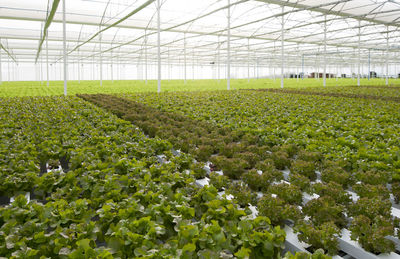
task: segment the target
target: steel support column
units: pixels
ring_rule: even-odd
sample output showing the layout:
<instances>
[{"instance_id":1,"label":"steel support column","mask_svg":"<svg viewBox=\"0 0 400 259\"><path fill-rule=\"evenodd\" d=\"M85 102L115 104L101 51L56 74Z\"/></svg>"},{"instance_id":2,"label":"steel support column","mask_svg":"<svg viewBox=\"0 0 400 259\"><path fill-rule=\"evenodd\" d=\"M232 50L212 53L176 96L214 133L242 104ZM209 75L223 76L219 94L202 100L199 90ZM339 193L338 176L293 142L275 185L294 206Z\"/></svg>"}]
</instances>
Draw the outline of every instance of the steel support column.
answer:
<instances>
[{"instance_id":1,"label":"steel support column","mask_svg":"<svg viewBox=\"0 0 400 259\"><path fill-rule=\"evenodd\" d=\"M62 14L63 20L63 59L64 65L63 70L64 68L64 94L66 97L67 93L67 79L68 81L67 65L68 61L67 60L66 39L66 24L65 9L65 4L66 0L62 0L63 4L63 16Z\"/></svg>"},{"instance_id":2,"label":"steel support column","mask_svg":"<svg viewBox=\"0 0 400 259\"><path fill-rule=\"evenodd\" d=\"M158 83L157 92L160 93L161 91L161 58L160 35L160 26L161 22L160 17L161 1L159 0L157 0L157 50L158 68Z\"/></svg>"},{"instance_id":3,"label":"steel support column","mask_svg":"<svg viewBox=\"0 0 400 259\"><path fill-rule=\"evenodd\" d=\"M111 51L111 60L110 58L111 64L110 63L111 73L111 79L113 85L114 82L114 73L113 69L114 71L113 64L113 51Z\"/></svg>"},{"instance_id":4,"label":"steel support column","mask_svg":"<svg viewBox=\"0 0 400 259\"><path fill-rule=\"evenodd\" d=\"M359 24L358 33L358 70L357 81L357 85L360 86L360 75L361 71L360 73L361 59L361 51L360 47L361 37L361 21L359 21L358 26Z\"/></svg>"},{"instance_id":5,"label":"steel support column","mask_svg":"<svg viewBox=\"0 0 400 259\"><path fill-rule=\"evenodd\" d=\"M305 71L304 70L304 52L302 55L302 80L304 80Z\"/></svg>"},{"instance_id":6,"label":"steel support column","mask_svg":"<svg viewBox=\"0 0 400 259\"><path fill-rule=\"evenodd\" d=\"M284 86L284 16L285 18L284 11L284 6L282 6L282 14L281 35L281 88L285 87Z\"/></svg>"},{"instance_id":7,"label":"steel support column","mask_svg":"<svg viewBox=\"0 0 400 259\"><path fill-rule=\"evenodd\" d=\"M230 46L231 30L231 15L230 0L228 0L228 29L227 46L227 90L230 90L230 50L231 44Z\"/></svg>"},{"instance_id":8,"label":"steel support column","mask_svg":"<svg viewBox=\"0 0 400 259\"><path fill-rule=\"evenodd\" d=\"M371 70L371 51L369 48L368 55L368 80L370 80Z\"/></svg>"},{"instance_id":9,"label":"steel support column","mask_svg":"<svg viewBox=\"0 0 400 259\"><path fill-rule=\"evenodd\" d=\"M220 38L218 35L218 46L217 61L217 72L218 84L220 81L220 44L221 46L220 42ZM194 59L193 60L194 62Z\"/></svg>"},{"instance_id":10,"label":"steel support column","mask_svg":"<svg viewBox=\"0 0 400 259\"><path fill-rule=\"evenodd\" d=\"M324 17L324 57L323 78L323 86L326 87L326 81L327 63L326 59L327 53L326 55L327 47L327 18L325 14Z\"/></svg>"},{"instance_id":11,"label":"steel support column","mask_svg":"<svg viewBox=\"0 0 400 259\"><path fill-rule=\"evenodd\" d=\"M80 85L81 79L81 65L80 61L81 63L80 58L80 49L76 50L78 51L78 72L77 70L78 74L78 82Z\"/></svg>"},{"instance_id":12,"label":"steel support column","mask_svg":"<svg viewBox=\"0 0 400 259\"><path fill-rule=\"evenodd\" d=\"M148 82L148 66L147 62L148 64L147 53L147 31L145 31L144 49L145 51L145 65L144 63L145 69L145 84L149 83Z\"/></svg>"},{"instance_id":13,"label":"steel support column","mask_svg":"<svg viewBox=\"0 0 400 259\"><path fill-rule=\"evenodd\" d=\"M99 41L100 39L99 46L100 51L99 53L100 63L99 61L100 71L99 69L100 73L100 86L102 86L102 77L103 79L102 75L103 73L102 58L102 35L100 32L99 37ZM100 29L101 31L101 26Z\"/></svg>"},{"instance_id":14,"label":"steel support column","mask_svg":"<svg viewBox=\"0 0 400 259\"><path fill-rule=\"evenodd\" d=\"M186 33L184 33L184 84L188 83L187 82L187 66L186 51Z\"/></svg>"},{"instance_id":15,"label":"steel support column","mask_svg":"<svg viewBox=\"0 0 400 259\"><path fill-rule=\"evenodd\" d=\"M389 26L385 26L387 27L386 40L386 84L388 87L389 83Z\"/></svg>"},{"instance_id":16,"label":"steel support column","mask_svg":"<svg viewBox=\"0 0 400 259\"><path fill-rule=\"evenodd\" d=\"M0 47L0 86L2 83L2 59L1 58L2 54L2 50Z\"/></svg>"},{"instance_id":17,"label":"steel support column","mask_svg":"<svg viewBox=\"0 0 400 259\"><path fill-rule=\"evenodd\" d=\"M247 70L248 76L248 84L250 81L250 40L248 37L248 47L247 45L248 49L248 57L247 64L247 68L248 72Z\"/></svg>"}]
</instances>

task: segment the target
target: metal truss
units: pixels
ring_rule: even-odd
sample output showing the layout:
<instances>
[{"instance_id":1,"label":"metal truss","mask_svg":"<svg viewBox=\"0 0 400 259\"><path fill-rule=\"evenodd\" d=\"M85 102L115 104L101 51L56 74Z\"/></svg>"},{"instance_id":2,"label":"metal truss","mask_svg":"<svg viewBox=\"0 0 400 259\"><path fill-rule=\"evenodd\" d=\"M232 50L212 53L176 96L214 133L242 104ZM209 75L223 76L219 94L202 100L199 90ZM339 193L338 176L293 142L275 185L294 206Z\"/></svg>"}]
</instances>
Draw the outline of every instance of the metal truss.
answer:
<instances>
[{"instance_id":1,"label":"metal truss","mask_svg":"<svg viewBox=\"0 0 400 259\"><path fill-rule=\"evenodd\" d=\"M400 2L393 0L250 0L138 0L134 1L118 0L61 0L65 6L65 16L58 6L58 0L41 0L29 1L2 0L0 4L0 40L3 57L8 56L8 62L23 63L37 63L56 64L66 60L65 68L70 64L111 64L115 66L126 64L141 66L147 71L147 65L157 63L159 86L159 91L163 66L173 64L182 66L185 83L187 78L187 66L216 66L225 68L229 89L230 67L241 67L250 78L250 67L279 68L283 83L283 76L306 67L311 67L316 70L321 68L324 75L334 68L341 66L351 67L360 78L360 66L372 62L386 68L386 77L388 78L389 66L399 64L400 40Z\"/></svg>"}]
</instances>

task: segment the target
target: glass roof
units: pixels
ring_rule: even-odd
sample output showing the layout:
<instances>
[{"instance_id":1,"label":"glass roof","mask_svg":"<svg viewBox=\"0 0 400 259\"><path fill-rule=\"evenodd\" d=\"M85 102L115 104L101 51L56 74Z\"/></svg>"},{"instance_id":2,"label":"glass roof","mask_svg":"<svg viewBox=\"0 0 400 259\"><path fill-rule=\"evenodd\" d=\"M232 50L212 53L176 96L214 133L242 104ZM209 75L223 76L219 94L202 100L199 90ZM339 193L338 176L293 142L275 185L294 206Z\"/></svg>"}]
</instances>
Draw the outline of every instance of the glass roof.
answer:
<instances>
[{"instance_id":1,"label":"glass roof","mask_svg":"<svg viewBox=\"0 0 400 259\"><path fill-rule=\"evenodd\" d=\"M391 62L398 60L400 47L400 1L395 0L230 0L231 18L231 59L233 65L251 61L268 64L274 64L280 60L281 43L282 15L284 19L284 42L285 56L289 63L301 63L300 56L315 56L323 55L325 34L325 29L327 50L330 62L356 62L359 45L361 58L365 60L369 54L384 62L387 43ZM145 54L149 62L155 61L157 57L157 38L156 1L136 0L66 0L67 44L69 62L97 62L100 58L106 62L116 62L132 64L143 62ZM161 0L161 58L170 62L180 62L184 54L192 61L208 64L217 60L224 62L227 57L227 30L228 0ZM4 48L17 62L35 62L44 25L52 7L53 0L2 0L0 4L0 41ZM48 54L50 63L60 62L62 58L62 6L61 1L48 31ZM106 30L86 43L95 33L111 25L146 3L146 7L142 9L117 25ZM39 55L42 59L46 52L46 41Z\"/></svg>"}]
</instances>

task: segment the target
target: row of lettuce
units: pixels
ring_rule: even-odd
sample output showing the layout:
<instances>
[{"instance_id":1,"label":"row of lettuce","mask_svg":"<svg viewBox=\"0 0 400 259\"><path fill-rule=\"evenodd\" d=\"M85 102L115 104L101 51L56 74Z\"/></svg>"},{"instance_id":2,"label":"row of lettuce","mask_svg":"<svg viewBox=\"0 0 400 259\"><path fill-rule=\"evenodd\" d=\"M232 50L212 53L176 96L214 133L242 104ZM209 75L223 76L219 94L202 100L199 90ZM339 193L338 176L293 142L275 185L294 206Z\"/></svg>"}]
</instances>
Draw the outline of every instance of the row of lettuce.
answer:
<instances>
[{"instance_id":1,"label":"row of lettuce","mask_svg":"<svg viewBox=\"0 0 400 259\"><path fill-rule=\"evenodd\" d=\"M385 184L392 180L392 174L380 167L354 168L351 160L341 157L326 157L320 150L313 150L298 144L286 143L282 140L259 129L253 129L232 124L220 123L215 119L222 115L229 118L235 114L243 119L241 113L247 113L251 120L252 107L232 106L227 105L214 115L215 106L205 101L209 112L200 116L204 108L195 94L183 94L151 96L146 95L136 96L129 99L106 95L86 95L81 97L98 105L135 124L151 137L158 137L168 140L175 148L191 154L196 160L207 164L211 161L210 183L217 189L233 196L235 201L244 208L250 205L256 205L261 215L269 218L274 226L294 223L294 230L299 233L299 239L311 245L311 250L323 249L330 254L336 254L339 249L338 238L341 234L341 229L348 228L351 232L352 239L356 240L368 251L379 254L395 250L395 244L385 237L395 235L395 228L399 226L398 219L392 218L391 209L390 193ZM216 106L239 98L236 93L212 93L209 97ZM206 176L201 166L193 169L196 178L201 179ZM303 199L304 193L318 196L306 203ZM392 191L398 199L399 186L392 182ZM285 169L291 169L287 182L283 181ZM347 190L351 187L358 197L355 201ZM132 99L152 104L154 107L137 102ZM257 93L259 98L265 100L265 94ZM183 109L192 118L182 114ZM254 106L262 103L254 100ZM218 174L219 169L223 171L223 175ZM191 101L192 105L185 105Z\"/></svg>"},{"instance_id":2,"label":"row of lettuce","mask_svg":"<svg viewBox=\"0 0 400 259\"><path fill-rule=\"evenodd\" d=\"M375 97L390 100L388 99L392 98L397 101L400 97L400 85L393 85L389 86L383 85L368 85L356 86L357 82L354 80L354 85L342 86L331 86L325 87L321 86L317 87L302 87L294 88L289 86L282 89L275 89L277 90L294 91L318 94L346 95L354 97L365 98L371 97Z\"/></svg>"},{"instance_id":3,"label":"row of lettuce","mask_svg":"<svg viewBox=\"0 0 400 259\"><path fill-rule=\"evenodd\" d=\"M273 226L267 217L253 217L250 210L218 194L218 189L212 186L200 187L195 184L195 176L203 173L191 155L174 152L170 143L158 138L149 138L133 125L95 106L75 97L53 97L49 98L28 97L24 98L1 99L0 106L0 187L0 196L14 197L14 202L0 206L0 256L10 258L186 258L279 258L283 250L285 233L279 226ZM287 254L286 258L307 258L307 255L296 255ZM323 254L319 252L312 258L325 258ZM30 201L23 195L30 192Z\"/></svg>"}]
</instances>

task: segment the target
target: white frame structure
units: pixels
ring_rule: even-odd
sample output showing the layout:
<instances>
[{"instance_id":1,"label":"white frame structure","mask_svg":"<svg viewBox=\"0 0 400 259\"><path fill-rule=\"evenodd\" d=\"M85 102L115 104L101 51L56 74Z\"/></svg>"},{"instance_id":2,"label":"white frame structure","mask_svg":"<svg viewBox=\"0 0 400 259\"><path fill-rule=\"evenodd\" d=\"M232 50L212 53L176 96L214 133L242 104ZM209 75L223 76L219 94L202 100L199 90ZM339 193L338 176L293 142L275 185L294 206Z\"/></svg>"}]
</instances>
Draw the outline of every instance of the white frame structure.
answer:
<instances>
[{"instance_id":1,"label":"white frame structure","mask_svg":"<svg viewBox=\"0 0 400 259\"><path fill-rule=\"evenodd\" d=\"M232 72L239 71L235 78L246 78L250 82L250 63L256 67L252 78L269 76L281 64L281 87L284 87L284 79L294 73L298 79L300 69L304 78L304 73L323 70L323 81L321 85L326 85L326 74L336 74L347 67L357 67L357 85L362 77L370 78L371 65L381 69L380 73L389 85L389 77L398 75L400 43L400 3L396 0L329 0L325 1L305 0L230 0L226 1L138 0L130 4L116 0L62 0L62 8L57 8L60 0L15 1L3 0L0 4L0 41L4 62L17 64L26 63L30 64L46 62L47 80L49 85L49 63L53 68L62 61L64 65L64 86L66 95L68 75L73 80L67 64L78 64L78 81L82 80L80 70L85 63L91 65L100 64L99 74L100 84L107 73L103 73L103 64L111 66L111 80L114 81L114 66L119 72L126 64L144 67L144 80L157 79L157 91L161 91L161 77L171 79L170 73L173 67L179 67L184 71L182 79L187 80L187 56L193 56L192 65L193 74L198 67L209 68L218 80L224 67L229 90ZM17 26L20 21L43 25L35 29L25 29ZM281 40L280 56L275 53L275 44ZM368 75L362 75L362 64L368 64ZM323 64L314 65L319 56L323 56ZM46 50L43 54L41 45L46 40ZM88 8L78 9L80 3ZM62 33L58 27L62 23ZM122 76L117 72L117 80ZM170 9L181 5L177 10ZM323 46L322 54L318 49ZM39 41L39 47L33 43ZM156 73L151 72L155 66ZM17 21L15 26L12 21Z\"/></svg>"}]
</instances>

